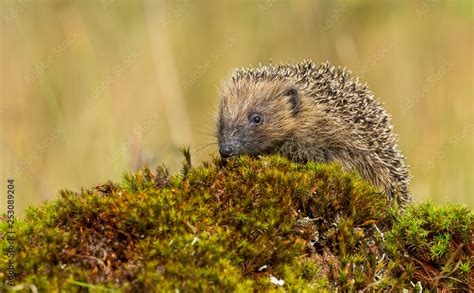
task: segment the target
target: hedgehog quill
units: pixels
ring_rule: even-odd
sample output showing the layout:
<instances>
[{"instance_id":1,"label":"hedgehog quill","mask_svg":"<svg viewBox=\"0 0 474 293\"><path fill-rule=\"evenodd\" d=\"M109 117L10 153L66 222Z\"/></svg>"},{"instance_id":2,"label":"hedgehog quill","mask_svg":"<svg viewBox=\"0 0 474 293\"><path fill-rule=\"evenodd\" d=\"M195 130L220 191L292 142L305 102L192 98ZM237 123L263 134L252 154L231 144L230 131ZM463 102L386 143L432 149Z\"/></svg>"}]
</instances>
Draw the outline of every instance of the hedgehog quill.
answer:
<instances>
[{"instance_id":1,"label":"hedgehog quill","mask_svg":"<svg viewBox=\"0 0 474 293\"><path fill-rule=\"evenodd\" d=\"M266 154L279 153L294 161L301 162L313 161L318 162L338 162L347 170L354 170L374 185L384 190L389 200L403 207L411 200L408 188L410 176L403 156L397 146L397 139L393 132L389 116L378 101L374 99L372 92L347 70L333 67L328 62L317 66L310 60L292 65L287 64L263 66L256 68L237 69L221 88L217 128L217 135L220 155L225 158L245 154L256 156Z\"/></svg>"}]
</instances>

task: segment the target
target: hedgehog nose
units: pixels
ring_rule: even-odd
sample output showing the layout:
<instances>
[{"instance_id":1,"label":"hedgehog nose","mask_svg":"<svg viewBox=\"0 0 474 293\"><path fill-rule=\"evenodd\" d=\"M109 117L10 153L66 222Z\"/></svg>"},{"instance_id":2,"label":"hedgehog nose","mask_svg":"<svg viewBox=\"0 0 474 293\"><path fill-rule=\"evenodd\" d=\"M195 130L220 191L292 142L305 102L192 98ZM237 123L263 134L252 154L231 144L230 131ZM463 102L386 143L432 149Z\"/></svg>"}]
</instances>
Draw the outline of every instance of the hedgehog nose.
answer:
<instances>
[{"instance_id":1,"label":"hedgehog nose","mask_svg":"<svg viewBox=\"0 0 474 293\"><path fill-rule=\"evenodd\" d=\"M222 157L227 158L225 157L230 157L234 155L234 148L232 144L222 144L219 149L219 152Z\"/></svg>"}]
</instances>

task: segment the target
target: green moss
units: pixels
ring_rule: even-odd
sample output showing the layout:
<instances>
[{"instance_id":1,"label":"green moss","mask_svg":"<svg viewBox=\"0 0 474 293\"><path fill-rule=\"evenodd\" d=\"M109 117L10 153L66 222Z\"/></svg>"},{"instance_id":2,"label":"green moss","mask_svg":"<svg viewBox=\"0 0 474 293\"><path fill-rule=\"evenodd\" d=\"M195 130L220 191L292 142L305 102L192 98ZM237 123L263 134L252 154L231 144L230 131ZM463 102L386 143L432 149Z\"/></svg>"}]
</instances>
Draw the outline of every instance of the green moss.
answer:
<instances>
[{"instance_id":1,"label":"green moss","mask_svg":"<svg viewBox=\"0 0 474 293\"><path fill-rule=\"evenodd\" d=\"M255 159L245 156L226 161L214 160L193 169L189 153L180 174L171 177L163 166L153 172L146 168L135 174L127 174L119 184L109 182L81 192L61 191L59 200L28 211L26 218L17 224L16 255L15 259L17 283L33 284L42 291L72 291L120 289L124 291L165 290L207 291L290 290L316 291L323 289L383 289L409 288L418 281L423 288L449 287L451 278L438 278L437 283L420 277L420 262L434 267L448 277L458 278L457 288L467 288L468 281L472 279L472 212L458 207L436 208L430 205L411 207L403 214L389 206L383 194L353 173L344 172L337 164L297 164L277 155ZM4 239L0 244L3 256L8 244ZM7 258L1 257L0 266L6 267ZM272 279L285 281L283 285L275 285ZM7 276L0 272L0 279L4 282Z\"/></svg>"},{"instance_id":2,"label":"green moss","mask_svg":"<svg viewBox=\"0 0 474 293\"><path fill-rule=\"evenodd\" d=\"M474 216L473 212L464 207L454 206L437 207L430 203L423 203L416 206L409 207L407 211L397 219L393 228L387 235L386 249L390 256L399 267L391 272L394 277L407 278L423 284L430 284L434 287L449 290L473 290L474 278L474 272L471 268L474 254Z\"/></svg>"}]
</instances>

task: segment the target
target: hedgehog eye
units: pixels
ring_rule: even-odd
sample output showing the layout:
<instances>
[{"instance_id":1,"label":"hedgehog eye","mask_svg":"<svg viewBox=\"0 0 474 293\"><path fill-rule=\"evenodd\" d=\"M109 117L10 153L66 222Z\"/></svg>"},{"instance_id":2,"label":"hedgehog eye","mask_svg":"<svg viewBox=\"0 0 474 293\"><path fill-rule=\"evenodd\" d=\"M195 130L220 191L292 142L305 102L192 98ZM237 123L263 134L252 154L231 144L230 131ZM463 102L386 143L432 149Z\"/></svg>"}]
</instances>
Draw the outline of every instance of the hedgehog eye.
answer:
<instances>
[{"instance_id":1,"label":"hedgehog eye","mask_svg":"<svg viewBox=\"0 0 474 293\"><path fill-rule=\"evenodd\" d=\"M263 119L262 115L257 113L254 113L250 115L249 118L250 123L254 125L261 125L259 124L263 123Z\"/></svg>"}]
</instances>

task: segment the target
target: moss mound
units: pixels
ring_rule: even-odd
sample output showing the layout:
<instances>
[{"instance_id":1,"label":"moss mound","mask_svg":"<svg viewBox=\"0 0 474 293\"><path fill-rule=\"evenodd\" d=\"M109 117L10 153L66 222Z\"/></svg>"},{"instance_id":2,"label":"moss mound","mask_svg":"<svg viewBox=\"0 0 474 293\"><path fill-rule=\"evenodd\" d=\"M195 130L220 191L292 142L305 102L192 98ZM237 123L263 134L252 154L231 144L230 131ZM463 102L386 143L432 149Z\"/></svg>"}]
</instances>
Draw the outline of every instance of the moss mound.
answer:
<instances>
[{"instance_id":1,"label":"moss mound","mask_svg":"<svg viewBox=\"0 0 474 293\"><path fill-rule=\"evenodd\" d=\"M339 165L297 164L278 156L272 156L255 159L245 156L224 162L217 159L192 169L188 157L181 174L172 176L163 167L153 172L146 168L134 175L126 175L119 185L110 182L82 192L62 191L57 201L29 210L26 219L16 223L15 256L16 284L33 284L41 291L86 291L90 289L134 291L170 290L205 291L288 290L414 288L468 288L473 279L473 213L461 207L437 208L428 204L409 208L403 215L389 207L384 195L353 173L343 172ZM4 255L10 245L4 238L0 243L2 254L0 265L6 269L8 260ZM2 271L0 279L4 284L7 276Z\"/></svg>"}]
</instances>

